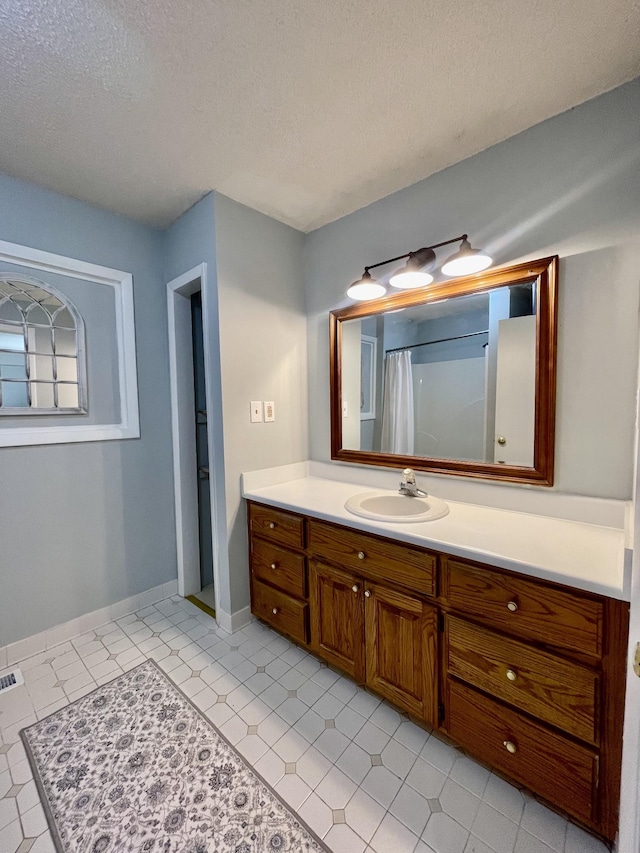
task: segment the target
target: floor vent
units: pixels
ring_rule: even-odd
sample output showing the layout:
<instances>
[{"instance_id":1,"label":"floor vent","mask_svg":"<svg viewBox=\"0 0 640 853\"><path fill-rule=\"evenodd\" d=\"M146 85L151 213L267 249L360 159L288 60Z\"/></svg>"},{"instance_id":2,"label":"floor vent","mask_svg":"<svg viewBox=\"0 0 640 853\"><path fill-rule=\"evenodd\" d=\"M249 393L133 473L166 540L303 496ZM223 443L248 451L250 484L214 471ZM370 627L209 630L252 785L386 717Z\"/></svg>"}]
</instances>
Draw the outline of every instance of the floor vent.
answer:
<instances>
[{"instance_id":1,"label":"floor vent","mask_svg":"<svg viewBox=\"0 0 640 853\"><path fill-rule=\"evenodd\" d=\"M15 669L12 671L0 674L0 695L3 695L13 688L24 684L24 679L20 669Z\"/></svg>"}]
</instances>

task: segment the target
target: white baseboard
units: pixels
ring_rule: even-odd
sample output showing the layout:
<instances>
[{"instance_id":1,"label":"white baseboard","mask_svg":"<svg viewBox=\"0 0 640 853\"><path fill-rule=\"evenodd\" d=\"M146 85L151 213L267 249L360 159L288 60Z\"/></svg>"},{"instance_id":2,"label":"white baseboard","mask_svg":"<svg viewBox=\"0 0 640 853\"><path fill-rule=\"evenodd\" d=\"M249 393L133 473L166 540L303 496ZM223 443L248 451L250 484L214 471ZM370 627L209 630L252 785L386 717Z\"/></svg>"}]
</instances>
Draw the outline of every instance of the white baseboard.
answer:
<instances>
[{"instance_id":1,"label":"white baseboard","mask_svg":"<svg viewBox=\"0 0 640 853\"><path fill-rule=\"evenodd\" d=\"M229 633L233 633L251 622L252 618L250 605L240 610L230 614L224 611L218 609L216 613L216 620L221 628Z\"/></svg>"},{"instance_id":2,"label":"white baseboard","mask_svg":"<svg viewBox=\"0 0 640 853\"><path fill-rule=\"evenodd\" d=\"M81 616L49 629L0 648L0 670L85 633L109 622L143 609L156 602L177 594L177 579L175 579L100 609Z\"/></svg>"}]
</instances>

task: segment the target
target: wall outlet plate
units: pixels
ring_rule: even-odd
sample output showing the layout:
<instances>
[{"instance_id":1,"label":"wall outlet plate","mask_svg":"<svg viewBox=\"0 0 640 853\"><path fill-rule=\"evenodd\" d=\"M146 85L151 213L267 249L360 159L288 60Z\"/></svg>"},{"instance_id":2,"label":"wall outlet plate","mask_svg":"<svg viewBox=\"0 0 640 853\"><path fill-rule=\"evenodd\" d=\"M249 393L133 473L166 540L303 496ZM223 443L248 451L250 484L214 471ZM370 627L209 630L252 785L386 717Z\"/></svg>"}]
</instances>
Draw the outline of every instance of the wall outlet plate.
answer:
<instances>
[{"instance_id":1,"label":"wall outlet plate","mask_svg":"<svg viewBox=\"0 0 640 853\"><path fill-rule=\"evenodd\" d=\"M250 417L251 423L257 423L263 421L263 408L262 401L250 401Z\"/></svg>"},{"instance_id":2,"label":"wall outlet plate","mask_svg":"<svg viewBox=\"0 0 640 853\"><path fill-rule=\"evenodd\" d=\"M264 422L271 422L275 421L275 409L273 401L264 401Z\"/></svg>"}]
</instances>

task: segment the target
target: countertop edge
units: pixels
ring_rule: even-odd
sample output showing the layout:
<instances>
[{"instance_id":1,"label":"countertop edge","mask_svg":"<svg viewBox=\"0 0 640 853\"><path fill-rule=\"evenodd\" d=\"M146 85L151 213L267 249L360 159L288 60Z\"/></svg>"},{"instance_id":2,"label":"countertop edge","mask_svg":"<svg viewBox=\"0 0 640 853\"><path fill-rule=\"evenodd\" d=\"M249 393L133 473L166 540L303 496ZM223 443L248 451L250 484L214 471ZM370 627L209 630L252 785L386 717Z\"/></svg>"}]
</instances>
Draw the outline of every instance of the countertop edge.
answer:
<instances>
[{"instance_id":1,"label":"countertop edge","mask_svg":"<svg viewBox=\"0 0 640 853\"><path fill-rule=\"evenodd\" d=\"M535 563L526 563L520 560L491 550L447 543L403 530L394 525L354 516L349 518L320 509L268 494L270 487L243 489L243 497L248 500L364 532L381 536L408 544L431 549L448 555L478 562L486 562L499 568L580 590L628 602L630 598L630 550L624 547L624 531L619 531L621 544L619 558L622 570L622 582L619 586L597 581L592 578L563 574L554 568ZM487 511L492 511L492 507L485 507ZM292 478L292 482L303 478ZM573 525L579 522L566 522ZM502 513L506 510L495 510Z\"/></svg>"}]
</instances>

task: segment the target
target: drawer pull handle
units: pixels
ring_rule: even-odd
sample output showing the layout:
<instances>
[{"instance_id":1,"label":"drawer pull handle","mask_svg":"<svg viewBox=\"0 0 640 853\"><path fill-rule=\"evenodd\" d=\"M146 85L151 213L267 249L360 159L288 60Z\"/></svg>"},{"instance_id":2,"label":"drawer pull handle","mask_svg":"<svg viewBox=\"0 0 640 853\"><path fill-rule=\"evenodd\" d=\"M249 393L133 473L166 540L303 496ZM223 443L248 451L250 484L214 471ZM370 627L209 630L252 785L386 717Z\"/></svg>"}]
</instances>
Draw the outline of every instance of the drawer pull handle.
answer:
<instances>
[{"instance_id":1,"label":"drawer pull handle","mask_svg":"<svg viewBox=\"0 0 640 853\"><path fill-rule=\"evenodd\" d=\"M366 598L370 598L372 593L371 592L371 591L367 589L364 594Z\"/></svg>"},{"instance_id":2,"label":"drawer pull handle","mask_svg":"<svg viewBox=\"0 0 640 853\"><path fill-rule=\"evenodd\" d=\"M365 552L361 551L360 550L357 554L358 559L363 560L365 559Z\"/></svg>"},{"instance_id":3,"label":"drawer pull handle","mask_svg":"<svg viewBox=\"0 0 640 853\"><path fill-rule=\"evenodd\" d=\"M269 528L271 529L275 529L276 525L275 522L270 522L269 524Z\"/></svg>"},{"instance_id":4,"label":"drawer pull handle","mask_svg":"<svg viewBox=\"0 0 640 853\"><path fill-rule=\"evenodd\" d=\"M517 678L517 675L515 671L511 669L507 669L506 674L507 679L512 682L515 682Z\"/></svg>"},{"instance_id":5,"label":"drawer pull handle","mask_svg":"<svg viewBox=\"0 0 640 853\"><path fill-rule=\"evenodd\" d=\"M518 609L518 605L516 601L512 600L510 600L507 605L508 610L511 612L516 612Z\"/></svg>"},{"instance_id":6,"label":"drawer pull handle","mask_svg":"<svg viewBox=\"0 0 640 853\"><path fill-rule=\"evenodd\" d=\"M277 569L277 565L274 561L274 563L271 563L270 567L272 570L276 570Z\"/></svg>"},{"instance_id":7,"label":"drawer pull handle","mask_svg":"<svg viewBox=\"0 0 640 853\"><path fill-rule=\"evenodd\" d=\"M355 593L357 593L359 590L359 588L357 584L354 584L352 587L352 591Z\"/></svg>"},{"instance_id":8,"label":"drawer pull handle","mask_svg":"<svg viewBox=\"0 0 640 853\"><path fill-rule=\"evenodd\" d=\"M277 607L273 607L275 608L272 608L272 613L273 615L277 615L278 613L279 612Z\"/></svg>"},{"instance_id":9,"label":"drawer pull handle","mask_svg":"<svg viewBox=\"0 0 640 853\"><path fill-rule=\"evenodd\" d=\"M515 754L517 751L517 747L512 741L506 740L502 743L506 749L510 754Z\"/></svg>"}]
</instances>

